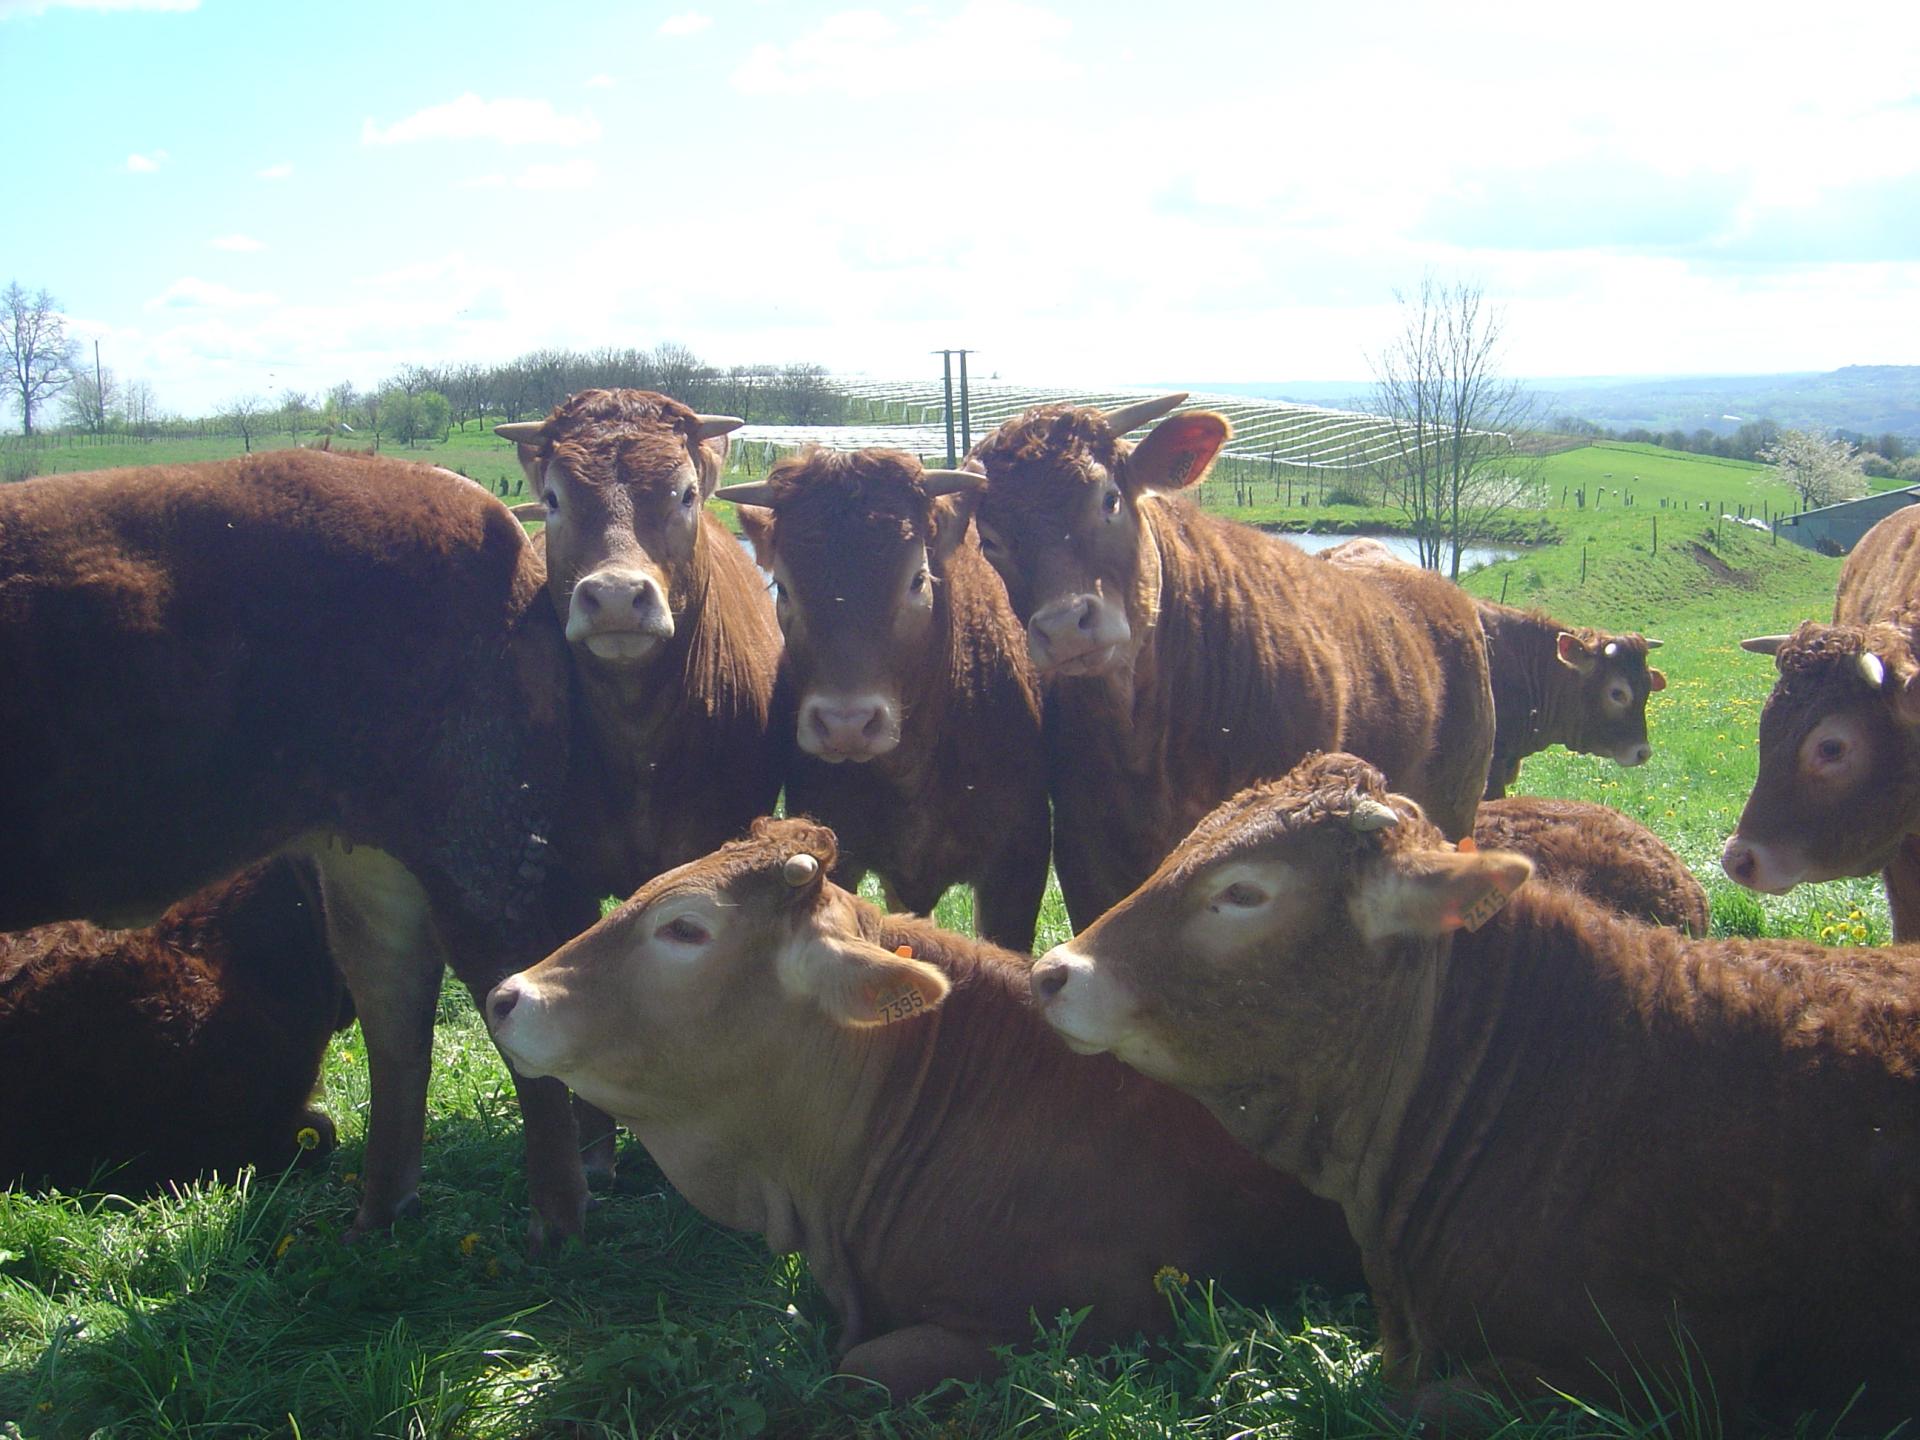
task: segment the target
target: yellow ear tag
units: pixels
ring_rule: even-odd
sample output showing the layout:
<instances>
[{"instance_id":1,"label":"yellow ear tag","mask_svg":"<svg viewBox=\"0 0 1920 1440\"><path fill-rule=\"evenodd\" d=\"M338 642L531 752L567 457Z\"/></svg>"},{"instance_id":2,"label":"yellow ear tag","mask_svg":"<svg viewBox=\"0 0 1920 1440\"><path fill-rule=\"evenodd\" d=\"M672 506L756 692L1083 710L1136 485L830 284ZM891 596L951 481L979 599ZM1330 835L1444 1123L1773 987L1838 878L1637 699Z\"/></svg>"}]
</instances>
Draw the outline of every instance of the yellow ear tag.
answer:
<instances>
[{"instance_id":1,"label":"yellow ear tag","mask_svg":"<svg viewBox=\"0 0 1920 1440\"><path fill-rule=\"evenodd\" d=\"M867 993L868 999L874 1011L877 1023L885 1025L906 1019L928 1008L926 999L919 989L910 986L885 995L871 989Z\"/></svg>"}]
</instances>

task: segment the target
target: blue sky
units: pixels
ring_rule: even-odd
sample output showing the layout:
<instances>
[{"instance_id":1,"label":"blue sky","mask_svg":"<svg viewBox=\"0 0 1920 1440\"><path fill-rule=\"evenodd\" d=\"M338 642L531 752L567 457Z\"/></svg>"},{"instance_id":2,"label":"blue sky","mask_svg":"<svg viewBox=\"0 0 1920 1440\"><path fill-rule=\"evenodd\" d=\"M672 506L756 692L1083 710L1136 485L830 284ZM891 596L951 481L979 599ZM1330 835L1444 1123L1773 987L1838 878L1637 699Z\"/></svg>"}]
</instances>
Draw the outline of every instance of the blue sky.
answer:
<instances>
[{"instance_id":1,"label":"blue sky","mask_svg":"<svg viewBox=\"0 0 1920 1440\"><path fill-rule=\"evenodd\" d=\"M0 0L10 203L0 217L1 278L49 288L122 379L146 378L166 409L194 414L240 394L372 384L404 363L503 359L536 347L685 343L713 362L806 360L885 377L930 373L934 346L975 346L981 372L1058 384L1363 377L1393 329L1393 295L1428 274L1479 281L1505 309L1511 374L1754 373L1920 361L1920 4L1409 4L1136 4L1126 0L937 0L911 5L775 0L513 5L196 0Z\"/></svg>"}]
</instances>

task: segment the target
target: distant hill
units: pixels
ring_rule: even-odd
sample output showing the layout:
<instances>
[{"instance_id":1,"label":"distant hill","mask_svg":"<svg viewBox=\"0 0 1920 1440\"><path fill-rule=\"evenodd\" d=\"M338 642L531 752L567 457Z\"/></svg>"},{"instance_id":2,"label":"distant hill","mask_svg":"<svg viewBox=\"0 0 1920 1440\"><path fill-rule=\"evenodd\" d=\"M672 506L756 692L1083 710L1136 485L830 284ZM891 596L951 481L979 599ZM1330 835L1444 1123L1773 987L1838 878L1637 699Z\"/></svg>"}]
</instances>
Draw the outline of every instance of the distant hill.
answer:
<instances>
[{"instance_id":1,"label":"distant hill","mask_svg":"<svg viewBox=\"0 0 1920 1440\"><path fill-rule=\"evenodd\" d=\"M1920 366L1848 366L1833 371L1721 377L1600 377L1527 381L1538 396L1543 419L1567 416L1617 430L1639 427L1660 431L1731 433L1748 421L1767 419L1789 428L1842 429L1872 436L1890 431L1920 441ZM1342 407L1365 408L1372 386L1366 381L1278 381L1274 382L1186 382L1166 386Z\"/></svg>"}]
</instances>

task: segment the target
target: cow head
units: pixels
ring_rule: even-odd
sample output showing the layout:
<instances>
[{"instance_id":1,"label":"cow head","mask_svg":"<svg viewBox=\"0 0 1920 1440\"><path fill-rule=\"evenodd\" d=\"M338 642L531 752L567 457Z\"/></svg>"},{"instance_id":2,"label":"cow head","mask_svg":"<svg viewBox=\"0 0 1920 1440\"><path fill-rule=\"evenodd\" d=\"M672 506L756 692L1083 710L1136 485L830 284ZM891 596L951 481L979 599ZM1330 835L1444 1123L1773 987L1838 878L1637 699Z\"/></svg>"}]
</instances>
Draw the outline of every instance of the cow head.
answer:
<instances>
[{"instance_id":1,"label":"cow head","mask_svg":"<svg viewBox=\"0 0 1920 1440\"><path fill-rule=\"evenodd\" d=\"M1567 746L1582 753L1608 756L1627 768L1644 763L1651 755L1645 711L1650 694L1665 689L1666 677L1647 663L1650 650L1661 643L1633 633L1614 635L1587 628L1561 632L1556 636L1557 660L1577 677L1574 735Z\"/></svg>"},{"instance_id":2,"label":"cow head","mask_svg":"<svg viewBox=\"0 0 1920 1440\"><path fill-rule=\"evenodd\" d=\"M702 416L668 397L641 390L585 390L568 398L544 420L497 426L496 433L513 442L545 511L549 594L565 621L567 639L603 665L626 668L645 662L674 634L676 620L695 593L702 564L701 510L718 480L725 454L725 433L743 423L733 418Z\"/></svg>"},{"instance_id":3,"label":"cow head","mask_svg":"<svg viewBox=\"0 0 1920 1440\"><path fill-rule=\"evenodd\" d=\"M1825 625L1808 622L1789 635L1747 639L1742 647L1775 656L1779 676L1760 717L1757 778L1737 827L1722 853L1722 867L1735 882L1764 893L1782 893L1803 882L1874 873L1889 863L1920 811L1920 667L1904 631L1892 625Z\"/></svg>"},{"instance_id":4,"label":"cow head","mask_svg":"<svg viewBox=\"0 0 1920 1440\"><path fill-rule=\"evenodd\" d=\"M915 457L892 449L841 453L817 449L777 464L763 483L734 485L717 493L741 505L740 519L761 566L775 576L777 616L785 638L785 656L799 695L797 742L802 750L828 761L866 761L887 754L899 744L903 720L944 661L946 563L965 533L980 475L923 469Z\"/></svg>"},{"instance_id":5,"label":"cow head","mask_svg":"<svg viewBox=\"0 0 1920 1440\"><path fill-rule=\"evenodd\" d=\"M681 1114L733 1086L765 1088L770 1066L816 1049L822 1032L883 1026L937 1008L950 987L940 969L880 947L862 935L854 898L824 879L838 856L833 832L807 821L762 819L747 838L655 878L612 914L542 962L494 987L484 1008L496 1042L523 1074L555 1076L620 1119Z\"/></svg>"},{"instance_id":6,"label":"cow head","mask_svg":"<svg viewBox=\"0 0 1920 1440\"><path fill-rule=\"evenodd\" d=\"M1531 863L1518 854L1455 849L1405 797L1388 794L1379 771L1350 755L1313 756L1284 777L1243 791L1210 812L1139 889L1067 944L1050 951L1032 970L1032 992L1046 1019L1080 1052L1108 1051L1155 1078L1195 1091L1229 1091L1300 1066L1336 1075L1359 1063L1367 1030L1394 1020L1421 979L1409 959L1461 926L1482 923L1531 873Z\"/></svg>"},{"instance_id":7,"label":"cow head","mask_svg":"<svg viewBox=\"0 0 1920 1440\"><path fill-rule=\"evenodd\" d=\"M1147 497L1175 492L1200 480L1232 431L1225 418L1210 412L1189 412L1164 419L1135 447L1121 438L1130 430L1167 414L1187 397L1176 393L1107 414L1091 407L1053 405L1027 410L975 447L968 464L989 477L976 516L983 551L1005 581L1013 610L1027 626L1030 654L1042 675L1101 675L1129 668L1158 604L1159 568L1145 503Z\"/></svg>"}]
</instances>

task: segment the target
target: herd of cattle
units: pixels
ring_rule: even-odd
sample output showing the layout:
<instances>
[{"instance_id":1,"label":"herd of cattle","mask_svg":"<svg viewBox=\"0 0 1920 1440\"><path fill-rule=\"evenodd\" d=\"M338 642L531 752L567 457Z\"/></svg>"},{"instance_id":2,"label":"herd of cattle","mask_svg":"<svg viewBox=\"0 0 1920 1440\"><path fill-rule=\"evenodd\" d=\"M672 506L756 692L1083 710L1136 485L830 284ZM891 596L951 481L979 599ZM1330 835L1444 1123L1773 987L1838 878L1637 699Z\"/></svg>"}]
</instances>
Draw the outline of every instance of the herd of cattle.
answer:
<instances>
[{"instance_id":1,"label":"herd of cattle","mask_svg":"<svg viewBox=\"0 0 1920 1440\"><path fill-rule=\"evenodd\" d=\"M305 451L33 480L0 489L0 922L0 1172L32 1182L128 1186L326 1149L333 1127L308 1104L328 1034L358 1015L371 1074L359 1237L416 1204L434 1010L445 965L468 986L509 1064L524 1116L534 1247L581 1232L589 1172L612 1166L617 1122L697 1209L805 1257L844 1322L842 1369L903 1396L982 1373L1041 1316L1088 1307L1080 1345L1166 1329L1162 1268L1214 1275L1251 1301L1312 1281L1373 1292L1389 1381L1412 1405L1443 1414L1488 1392L1526 1400L1709 1368L1723 1406L1834 1407L1903 1418L1920 1390L1920 953L1708 939L1701 886L1650 832L1601 806L1503 797L1525 756L1557 743L1636 765L1648 757L1649 642L1486 603L1361 541L1316 557L1181 499L1229 438L1225 420L1166 397L1114 411L1047 405L1005 423L952 472L892 451L806 452L753 483L717 488L732 422L645 391L587 391L502 434L515 444L546 524L534 537L480 486L424 464ZM1919 681L1920 508L1884 520L1848 560L1834 623L1748 643L1775 653L1781 678L1761 720L1759 780L1723 861L1733 879L1763 891L1884 868L1897 939L1920 938ZM1030 954L1050 859L1078 936L1036 962ZM975 888L978 941L920 919L951 884ZM706 507L730 499L767 581ZM870 871L904 914L851 893Z\"/></svg>"}]
</instances>

